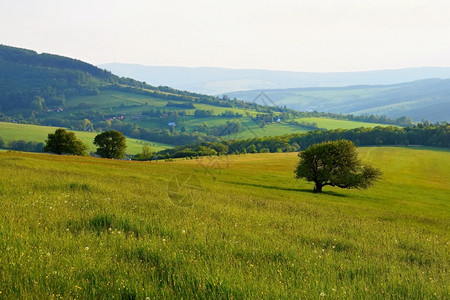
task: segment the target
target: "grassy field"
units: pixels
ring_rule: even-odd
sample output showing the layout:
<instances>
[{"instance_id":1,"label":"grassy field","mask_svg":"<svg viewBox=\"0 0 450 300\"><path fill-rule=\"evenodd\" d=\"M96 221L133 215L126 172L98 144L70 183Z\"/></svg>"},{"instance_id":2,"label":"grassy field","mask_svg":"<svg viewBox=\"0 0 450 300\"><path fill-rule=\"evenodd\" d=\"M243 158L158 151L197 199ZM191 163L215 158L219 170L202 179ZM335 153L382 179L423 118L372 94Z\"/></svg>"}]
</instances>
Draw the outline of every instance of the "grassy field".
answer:
<instances>
[{"instance_id":1,"label":"grassy field","mask_svg":"<svg viewBox=\"0 0 450 300\"><path fill-rule=\"evenodd\" d=\"M323 297L335 299L449 299L450 177L450 152L445 150L391 147L359 148L361 158L382 169L385 178L369 190L345 190L328 188L320 195L311 193L312 184L293 179L293 170L298 160L296 153L257 154L165 162L130 162L91 158L19 153L0 153L0 295L8 299L88 298L163 299L171 298L198 299L222 298L247 299L317 299Z\"/></svg>"},{"instance_id":2,"label":"grassy field","mask_svg":"<svg viewBox=\"0 0 450 300\"><path fill-rule=\"evenodd\" d=\"M385 127L390 125L385 124L373 123L344 120L341 120L325 118L300 118L295 120L298 122L318 123L317 124L319 128L332 129L339 129L337 128L346 129L350 129L362 127L372 127L380 126Z\"/></svg>"},{"instance_id":3,"label":"grassy field","mask_svg":"<svg viewBox=\"0 0 450 300\"><path fill-rule=\"evenodd\" d=\"M24 124L20 124L0 122L0 136L4 141L6 143L12 140L21 140L37 142L45 142L49 133L53 133L59 127L41 126ZM154 152L169 148L170 146L154 142L127 138L127 154L135 154L141 152L143 145L148 145L152 150ZM99 133L93 132L73 131L79 139L89 146L89 151L95 151L96 147L93 143L94 138Z\"/></svg>"},{"instance_id":4,"label":"grassy field","mask_svg":"<svg viewBox=\"0 0 450 300\"><path fill-rule=\"evenodd\" d=\"M141 105L145 104L157 107L162 107L167 104L167 100L164 100L147 96L128 93L115 91L107 91L101 91L99 95L91 96L80 96L72 97L68 99L68 105L75 107L81 103L85 103L94 104L100 109L108 109L111 107L119 108L122 104L124 106Z\"/></svg>"},{"instance_id":5,"label":"grassy field","mask_svg":"<svg viewBox=\"0 0 450 300\"><path fill-rule=\"evenodd\" d=\"M256 123L252 120L247 120L242 122L242 127L244 130L239 133L230 135L230 139L234 139L255 138L271 136L280 136L286 134L299 133L303 133L308 132L303 127L289 124L277 123L272 123L267 125L262 128Z\"/></svg>"}]
</instances>

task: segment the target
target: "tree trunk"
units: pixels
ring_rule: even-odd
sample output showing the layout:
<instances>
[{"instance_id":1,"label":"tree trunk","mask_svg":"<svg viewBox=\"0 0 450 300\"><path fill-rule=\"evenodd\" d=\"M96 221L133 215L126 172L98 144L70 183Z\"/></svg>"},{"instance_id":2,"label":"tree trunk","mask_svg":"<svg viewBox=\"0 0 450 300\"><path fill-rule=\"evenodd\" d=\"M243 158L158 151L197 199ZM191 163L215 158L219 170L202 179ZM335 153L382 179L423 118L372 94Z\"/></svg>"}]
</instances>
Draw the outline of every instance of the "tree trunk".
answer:
<instances>
[{"instance_id":1,"label":"tree trunk","mask_svg":"<svg viewBox=\"0 0 450 300\"><path fill-rule=\"evenodd\" d=\"M323 185L319 182L315 182L314 193L322 193L322 189Z\"/></svg>"}]
</instances>

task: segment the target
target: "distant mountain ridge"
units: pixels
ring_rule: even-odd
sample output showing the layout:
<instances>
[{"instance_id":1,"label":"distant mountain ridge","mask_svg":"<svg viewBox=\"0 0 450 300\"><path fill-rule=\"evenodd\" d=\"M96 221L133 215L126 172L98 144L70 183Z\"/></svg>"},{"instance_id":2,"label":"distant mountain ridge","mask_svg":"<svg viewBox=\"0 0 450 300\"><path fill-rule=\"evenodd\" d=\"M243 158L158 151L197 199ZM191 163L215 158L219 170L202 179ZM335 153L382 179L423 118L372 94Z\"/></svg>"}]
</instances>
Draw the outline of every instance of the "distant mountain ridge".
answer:
<instances>
[{"instance_id":1,"label":"distant mountain ridge","mask_svg":"<svg viewBox=\"0 0 450 300\"><path fill-rule=\"evenodd\" d=\"M319 73L264 70L250 69L234 69L207 67L190 68L186 67L146 66L134 64L114 63L107 63L98 66L120 76L128 77L147 82L152 85L165 85L180 89L204 94L217 95L238 91L269 89L304 88L311 87L338 87L356 85L387 85L414 81L432 78L450 78L450 67L430 67L352 72Z\"/></svg>"},{"instance_id":2,"label":"distant mountain ridge","mask_svg":"<svg viewBox=\"0 0 450 300\"><path fill-rule=\"evenodd\" d=\"M263 91L276 105L285 105L290 108L302 111L319 111L358 115L367 114L385 115L390 118L397 118L403 116L411 117L415 121L427 120L432 121L450 121L450 79L427 79L390 85L362 85L343 87L311 88L278 89L264 90L257 90L226 93L230 98L234 97L247 101L252 101Z\"/></svg>"}]
</instances>

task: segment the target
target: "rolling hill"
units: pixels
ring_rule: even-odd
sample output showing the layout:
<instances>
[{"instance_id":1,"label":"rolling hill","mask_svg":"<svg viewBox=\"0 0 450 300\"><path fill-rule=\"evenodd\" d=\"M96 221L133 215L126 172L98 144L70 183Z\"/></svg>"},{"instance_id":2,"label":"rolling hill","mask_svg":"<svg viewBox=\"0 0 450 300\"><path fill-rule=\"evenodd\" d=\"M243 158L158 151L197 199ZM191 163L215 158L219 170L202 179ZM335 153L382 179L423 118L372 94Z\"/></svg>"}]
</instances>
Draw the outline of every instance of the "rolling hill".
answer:
<instances>
[{"instance_id":1,"label":"rolling hill","mask_svg":"<svg viewBox=\"0 0 450 300\"><path fill-rule=\"evenodd\" d=\"M272 70L215 68L211 67L190 68L186 67L148 66L119 63L107 63L99 66L121 76L134 78L155 85L168 85L178 89L213 95L219 95L236 91L316 87L338 87L354 85L387 85L433 78L450 78L450 68L429 67L357 72L348 72L326 73L276 71Z\"/></svg>"},{"instance_id":2,"label":"rolling hill","mask_svg":"<svg viewBox=\"0 0 450 300\"><path fill-rule=\"evenodd\" d=\"M46 299L50 298L181 299L258 299L360 298L369 299L447 299L449 294L448 284L450 207L448 202L450 173L450 151L439 149L392 147L364 147L359 150L361 158L384 171L384 179L367 191L327 188L323 194L313 194L311 183L295 180L292 172L298 160L296 153L251 154L169 162L131 162L93 158L19 153L0 153L0 279L0 295L7 299L30 298Z\"/></svg>"},{"instance_id":3,"label":"rolling hill","mask_svg":"<svg viewBox=\"0 0 450 300\"><path fill-rule=\"evenodd\" d=\"M49 54L39 54L34 51L0 45L0 121L67 128L80 131L101 131L113 129L121 131L128 137L166 145L178 145L211 141L219 141L232 134L237 138L280 135L311 130L311 126L294 121L304 117L320 117L313 114L305 114L291 109L274 106L267 106L262 103L248 103L235 99L216 97L178 90L165 86L154 86L128 78L123 78L84 62L61 56ZM355 128L361 126L361 122L353 122ZM347 126L351 126L353 121L348 120ZM390 122L382 122L381 127Z\"/></svg>"},{"instance_id":4,"label":"rolling hill","mask_svg":"<svg viewBox=\"0 0 450 300\"><path fill-rule=\"evenodd\" d=\"M342 87L314 88L276 89L264 90L264 93L278 105L285 105L296 110L309 111L319 111L359 115L368 114L386 115L391 118L397 118L403 116L411 117L415 121L427 120L434 121L450 121L450 79L427 79L423 80L389 85L381 85L375 86L371 85ZM262 90L247 91L228 93L228 97L236 97L247 101L251 101L260 94Z\"/></svg>"}]
</instances>

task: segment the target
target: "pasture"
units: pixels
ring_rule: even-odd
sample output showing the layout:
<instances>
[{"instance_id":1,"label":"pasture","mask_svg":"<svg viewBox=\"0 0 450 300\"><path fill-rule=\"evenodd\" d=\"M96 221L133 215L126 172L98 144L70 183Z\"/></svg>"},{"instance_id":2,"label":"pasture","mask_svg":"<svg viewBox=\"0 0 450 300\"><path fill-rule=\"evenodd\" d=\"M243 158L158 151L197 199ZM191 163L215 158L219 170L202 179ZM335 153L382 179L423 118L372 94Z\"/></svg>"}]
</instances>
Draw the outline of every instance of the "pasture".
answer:
<instances>
[{"instance_id":1,"label":"pasture","mask_svg":"<svg viewBox=\"0 0 450 300\"><path fill-rule=\"evenodd\" d=\"M337 128L346 129L350 129L362 127L371 127L373 128L379 126L385 127L387 126L392 126L388 124L372 123L346 120L342 120L326 118L321 118L314 117L310 118L299 118L295 120L298 122L317 123L318 128L324 128L329 130L332 129L339 129Z\"/></svg>"},{"instance_id":2,"label":"pasture","mask_svg":"<svg viewBox=\"0 0 450 300\"><path fill-rule=\"evenodd\" d=\"M298 161L297 153L253 154L164 162L133 162L84 157L69 157L44 154L0 153L0 295L8 299L29 298L121 298L130 299L197 298L271 299L280 298L305 299L317 298L349 299L449 299L450 177L450 151L437 149L389 147L359 148L362 160L382 169L385 178L369 190L346 190L325 187L323 194L312 194L312 184L294 179L293 171Z\"/></svg>"},{"instance_id":3,"label":"pasture","mask_svg":"<svg viewBox=\"0 0 450 300\"><path fill-rule=\"evenodd\" d=\"M44 126L12 123L0 122L0 136L4 141L6 143L12 140L21 140L45 143L49 133L54 133L59 127ZM135 154L141 152L144 145L148 146L155 152L169 148L171 146L159 143L135 139L131 138L127 138L127 154ZM89 147L89 151L95 151L96 147L93 143L93 141L98 132L89 132L68 130L75 133L78 138Z\"/></svg>"}]
</instances>

